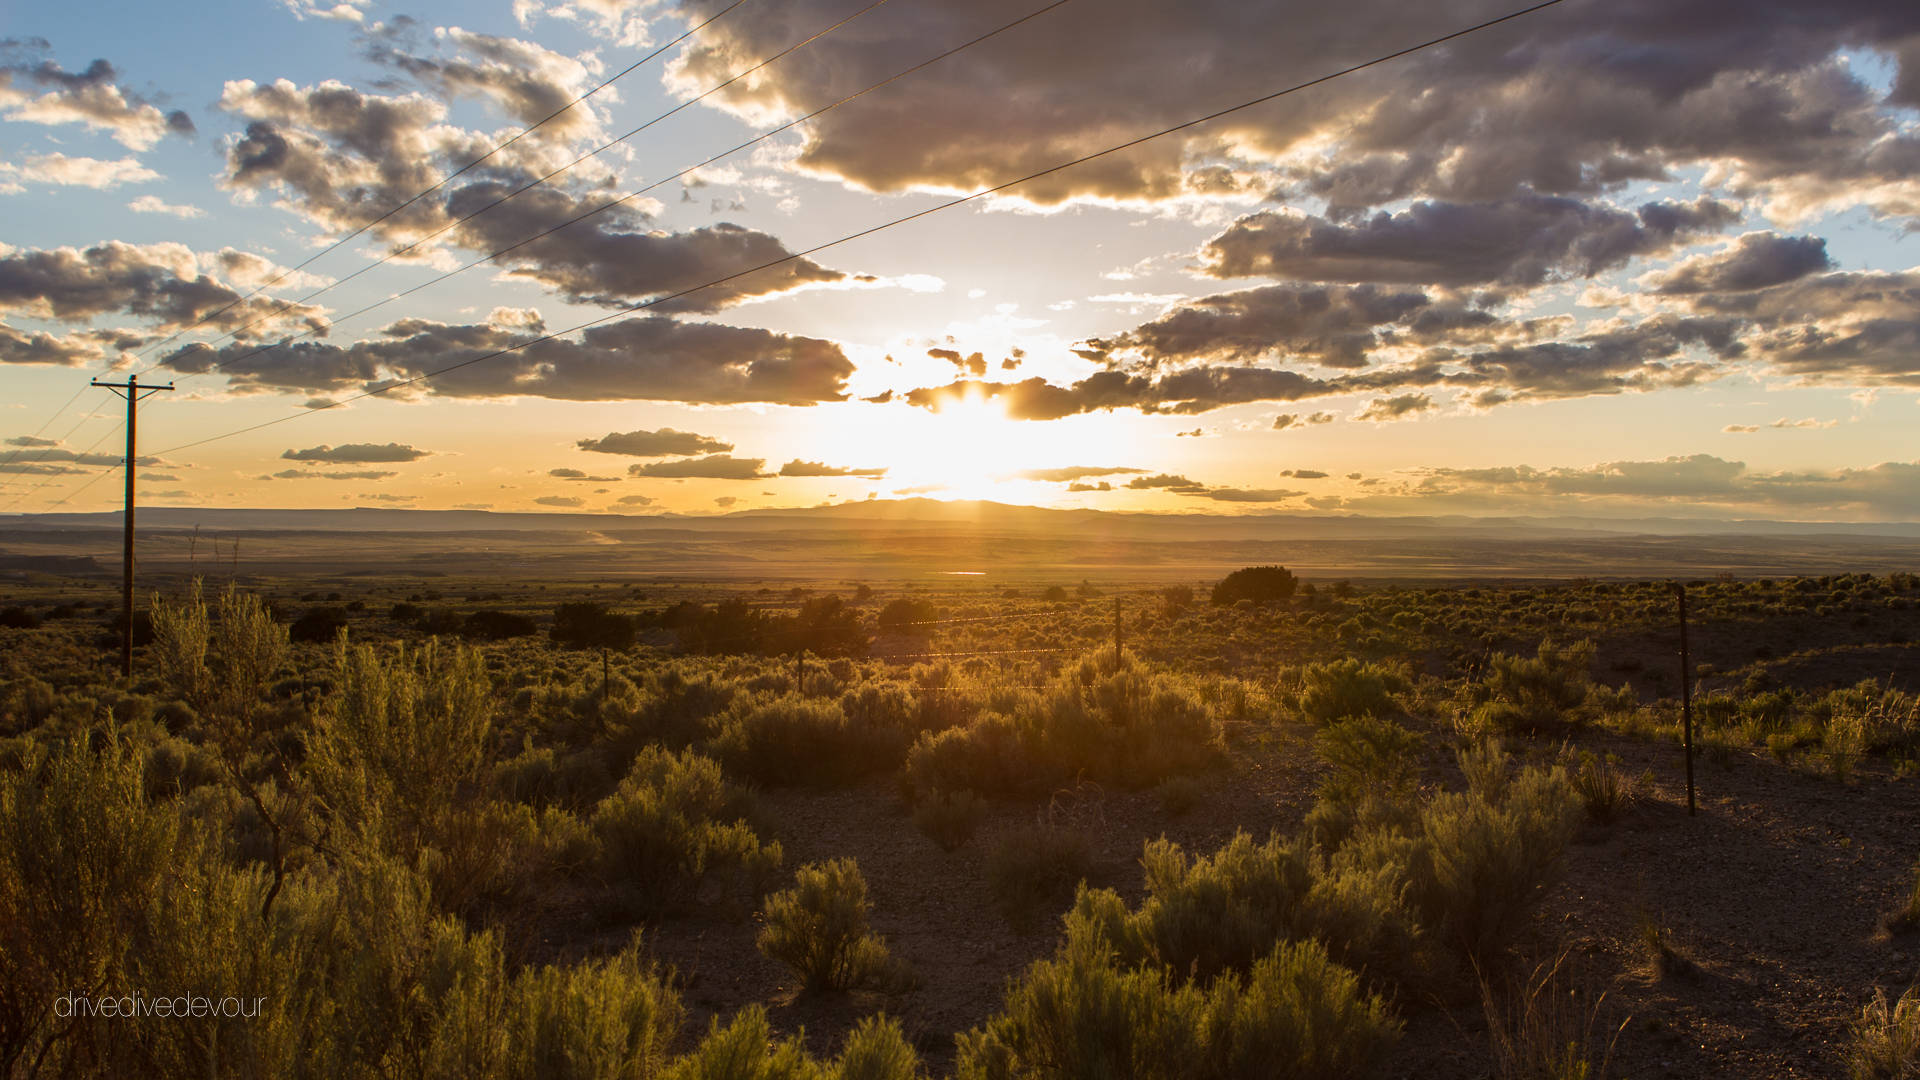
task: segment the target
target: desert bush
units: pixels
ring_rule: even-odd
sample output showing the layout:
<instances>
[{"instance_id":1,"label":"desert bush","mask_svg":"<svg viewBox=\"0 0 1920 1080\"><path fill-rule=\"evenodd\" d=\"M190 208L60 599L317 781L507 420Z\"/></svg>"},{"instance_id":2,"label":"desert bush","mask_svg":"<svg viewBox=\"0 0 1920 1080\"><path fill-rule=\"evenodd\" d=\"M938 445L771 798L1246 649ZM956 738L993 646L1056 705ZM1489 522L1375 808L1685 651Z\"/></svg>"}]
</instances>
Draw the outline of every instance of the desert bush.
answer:
<instances>
[{"instance_id":1,"label":"desert bush","mask_svg":"<svg viewBox=\"0 0 1920 1080\"><path fill-rule=\"evenodd\" d=\"M1562 753L1562 760L1567 769L1569 780L1584 807L1589 820L1603 824L1612 822L1632 796L1632 783L1619 767L1617 759L1610 754L1603 758L1589 751L1575 751L1570 748Z\"/></svg>"},{"instance_id":2,"label":"desert bush","mask_svg":"<svg viewBox=\"0 0 1920 1080\"><path fill-rule=\"evenodd\" d=\"M1563 770L1534 767L1520 770L1497 799L1474 793L1440 793L1427 803L1420 816L1424 855L1411 869L1410 896L1425 925L1467 958L1486 962L1507 944L1558 872L1560 860L1577 820L1579 804Z\"/></svg>"},{"instance_id":3,"label":"desert bush","mask_svg":"<svg viewBox=\"0 0 1920 1080\"><path fill-rule=\"evenodd\" d=\"M491 641L502 641L518 637L526 637L537 633L538 627L532 617L488 608L470 613L460 621L456 632L463 638Z\"/></svg>"},{"instance_id":4,"label":"desert bush","mask_svg":"<svg viewBox=\"0 0 1920 1080\"><path fill-rule=\"evenodd\" d=\"M989 890L1001 912L1018 927L1030 926L1041 909L1053 905L1063 906L1071 899L1092 863L1090 838L1077 829L1045 823L1036 823L1015 828L999 838L986 855L986 873Z\"/></svg>"},{"instance_id":5,"label":"desert bush","mask_svg":"<svg viewBox=\"0 0 1920 1080\"><path fill-rule=\"evenodd\" d=\"M1920 988L1910 988L1890 1004L1884 990L1876 988L1873 1000L1863 1007L1860 1017L1853 1027L1851 1044L1846 1051L1846 1065L1851 1080L1904 1080L1920 1072Z\"/></svg>"},{"instance_id":6,"label":"desert bush","mask_svg":"<svg viewBox=\"0 0 1920 1080\"><path fill-rule=\"evenodd\" d=\"M1297 582L1291 571L1279 566L1257 566L1244 568L1231 572L1211 589L1210 601L1213 606L1228 606L1247 599L1255 604L1279 603L1288 600L1294 593Z\"/></svg>"},{"instance_id":7,"label":"desert bush","mask_svg":"<svg viewBox=\"0 0 1920 1080\"><path fill-rule=\"evenodd\" d=\"M641 753L618 789L596 806L590 821L601 845L600 871L625 906L656 914L692 900L708 880L731 875L757 895L781 860L780 844L761 842L747 821L749 805L745 793L724 780L719 763L689 751L677 755L653 746Z\"/></svg>"},{"instance_id":8,"label":"desert bush","mask_svg":"<svg viewBox=\"0 0 1920 1080\"><path fill-rule=\"evenodd\" d=\"M805 991L845 990L883 980L892 962L883 941L869 931L866 884L855 860L842 858L800 867L793 887L768 896L763 907L763 924L755 942L762 953L780 962L800 976Z\"/></svg>"},{"instance_id":9,"label":"desert bush","mask_svg":"<svg viewBox=\"0 0 1920 1080\"><path fill-rule=\"evenodd\" d=\"M1320 797L1354 804L1368 797L1399 801L1411 796L1419 777L1420 736L1392 721L1368 715L1363 715L1330 723L1316 739L1316 751L1330 768L1321 783Z\"/></svg>"},{"instance_id":10,"label":"desert bush","mask_svg":"<svg viewBox=\"0 0 1920 1080\"><path fill-rule=\"evenodd\" d=\"M908 741L906 732L896 727L877 727L851 723L838 702L789 694L779 697L756 695L735 699L726 713L715 719L716 732L710 743L712 751L733 771L768 786L799 784L829 786L851 783L870 773L896 768L904 756Z\"/></svg>"},{"instance_id":11,"label":"desert bush","mask_svg":"<svg viewBox=\"0 0 1920 1080\"><path fill-rule=\"evenodd\" d=\"M1519 657L1499 652L1490 659L1479 692L1486 699L1474 713L1481 730L1491 732L1535 732L1577 722L1576 708L1586 702L1592 685L1589 671L1596 648L1590 640L1563 647L1542 640L1534 657Z\"/></svg>"},{"instance_id":12,"label":"desert bush","mask_svg":"<svg viewBox=\"0 0 1920 1080\"><path fill-rule=\"evenodd\" d=\"M1398 1026L1379 999L1363 994L1356 979L1312 943L1283 946L1257 962L1246 976L1227 975L1204 988L1194 983L1176 984L1160 969L1116 967L1105 942L1095 936L1072 937L1057 956L1034 964L1009 991L1003 1010L979 1029L960 1037L958 1075L966 1080L1064 1080L1075 1078L1230 1080L1361 1077L1370 1073L1397 1039Z\"/></svg>"},{"instance_id":13,"label":"desert bush","mask_svg":"<svg viewBox=\"0 0 1920 1080\"><path fill-rule=\"evenodd\" d=\"M971 791L963 790L955 793L933 792L920 799L912 809L912 821L916 827L946 851L953 851L966 844L972 837L985 813L985 802Z\"/></svg>"},{"instance_id":14,"label":"desert bush","mask_svg":"<svg viewBox=\"0 0 1920 1080\"><path fill-rule=\"evenodd\" d=\"M1391 669L1349 658L1335 661L1310 663L1301 670L1296 706L1307 719L1322 723L1358 716L1385 716L1397 711L1394 695L1407 690L1409 685L1404 677Z\"/></svg>"},{"instance_id":15,"label":"desert bush","mask_svg":"<svg viewBox=\"0 0 1920 1080\"><path fill-rule=\"evenodd\" d=\"M896 1022L881 1015L865 1018L849 1033L838 1058L828 1063L809 1058L800 1037L776 1041L762 1005L754 1004L742 1009L726 1026L715 1017L705 1038L665 1074L667 1080L919 1080L924 1076L916 1056Z\"/></svg>"},{"instance_id":16,"label":"desert bush","mask_svg":"<svg viewBox=\"0 0 1920 1080\"><path fill-rule=\"evenodd\" d=\"M630 648L635 639L636 627L633 618L610 611L606 605L592 602L572 602L559 605L554 610L548 637L556 644L576 648L589 648L620 651Z\"/></svg>"}]
</instances>

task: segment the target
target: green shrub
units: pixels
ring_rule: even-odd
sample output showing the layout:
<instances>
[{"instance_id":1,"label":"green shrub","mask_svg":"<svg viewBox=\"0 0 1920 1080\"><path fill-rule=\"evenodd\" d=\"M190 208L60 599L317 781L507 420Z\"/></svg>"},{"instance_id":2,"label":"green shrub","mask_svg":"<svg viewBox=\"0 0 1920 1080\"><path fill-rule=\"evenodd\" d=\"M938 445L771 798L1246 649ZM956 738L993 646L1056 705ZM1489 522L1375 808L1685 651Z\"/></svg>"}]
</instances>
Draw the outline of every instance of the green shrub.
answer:
<instances>
[{"instance_id":1,"label":"green shrub","mask_svg":"<svg viewBox=\"0 0 1920 1080\"><path fill-rule=\"evenodd\" d=\"M986 802L968 790L955 793L935 792L920 801L912 808L913 825L946 851L953 851L966 844L974 834L986 811Z\"/></svg>"},{"instance_id":2,"label":"green shrub","mask_svg":"<svg viewBox=\"0 0 1920 1080\"><path fill-rule=\"evenodd\" d=\"M1322 723L1351 717L1388 715L1399 710L1393 696L1410 688L1406 679L1391 669L1353 659L1310 663L1300 672L1301 686L1296 700L1297 708L1307 719Z\"/></svg>"},{"instance_id":3,"label":"green shrub","mask_svg":"<svg viewBox=\"0 0 1920 1080\"><path fill-rule=\"evenodd\" d=\"M1485 963L1509 942L1547 886L1557 878L1561 856L1577 822L1579 803L1562 769L1527 768L1513 778L1497 801L1472 793L1440 793L1421 812L1425 857L1409 870L1413 876L1410 895L1425 925L1466 956Z\"/></svg>"},{"instance_id":4,"label":"green shrub","mask_svg":"<svg viewBox=\"0 0 1920 1080\"><path fill-rule=\"evenodd\" d=\"M797 872L795 887L768 896L763 907L763 925L755 942L762 953L786 965L801 977L804 991L843 990L878 982L887 975L891 962L883 941L869 931L866 883L854 859L838 859L804 866Z\"/></svg>"},{"instance_id":5,"label":"green shrub","mask_svg":"<svg viewBox=\"0 0 1920 1080\"><path fill-rule=\"evenodd\" d=\"M1491 657L1480 691L1488 699L1476 715L1484 731L1533 732L1570 724L1578 719L1573 710L1587 701L1592 685L1589 669L1596 649L1590 640L1560 648L1542 640L1534 657L1528 658L1499 653Z\"/></svg>"},{"instance_id":6,"label":"green shrub","mask_svg":"<svg viewBox=\"0 0 1920 1080\"><path fill-rule=\"evenodd\" d=\"M789 694L781 697L754 696L737 699L717 721L717 731L711 742L712 751L734 772L770 786L799 784L829 786L849 783L871 773L897 768L907 748L907 733L895 727L874 727L850 722L838 702Z\"/></svg>"},{"instance_id":7,"label":"green shrub","mask_svg":"<svg viewBox=\"0 0 1920 1080\"><path fill-rule=\"evenodd\" d=\"M676 755L654 746L641 753L618 789L595 807L591 823L601 845L600 873L627 906L655 914L691 902L708 880L729 876L757 894L782 859L779 843L762 843L747 822L748 804L745 793L725 781L718 763L689 751Z\"/></svg>"},{"instance_id":8,"label":"green shrub","mask_svg":"<svg viewBox=\"0 0 1920 1080\"><path fill-rule=\"evenodd\" d=\"M667 1080L919 1080L924 1076L916 1056L896 1022L881 1015L863 1019L849 1034L838 1058L827 1064L808 1057L801 1036L776 1041L762 1005L747 1005L724 1027L716 1017L707 1035L694 1050L679 1060L666 1075Z\"/></svg>"},{"instance_id":9,"label":"green shrub","mask_svg":"<svg viewBox=\"0 0 1920 1080\"><path fill-rule=\"evenodd\" d=\"M960 1037L958 1075L965 1080L1161 1080L1248 1080L1362 1077L1370 1074L1398 1038L1398 1026L1379 999L1362 994L1357 979L1312 943L1284 946L1258 961L1246 976L1228 975L1203 988L1197 983L1175 984L1160 969L1116 967L1104 941L1093 935L1071 938L1058 956L1035 963L1009 991L1003 1010L981 1028Z\"/></svg>"},{"instance_id":10,"label":"green shrub","mask_svg":"<svg viewBox=\"0 0 1920 1080\"><path fill-rule=\"evenodd\" d=\"M1040 910L1049 905L1063 906L1071 899L1092 864L1091 847L1088 837L1078 830L1044 823L1019 827L1002 836L989 851L986 860L987 883L996 904L1011 922L1022 927L1031 925Z\"/></svg>"},{"instance_id":11,"label":"green shrub","mask_svg":"<svg viewBox=\"0 0 1920 1080\"><path fill-rule=\"evenodd\" d=\"M1584 807L1589 820L1602 824L1613 822L1632 795L1630 780L1619 768L1617 759L1610 755L1603 758L1589 751L1567 751L1561 756L1568 768L1569 781Z\"/></svg>"},{"instance_id":12,"label":"green shrub","mask_svg":"<svg viewBox=\"0 0 1920 1080\"><path fill-rule=\"evenodd\" d=\"M1419 753L1423 745L1420 736L1396 723L1370 715L1363 715L1332 722L1321 732L1316 742L1316 751L1330 768L1319 789L1322 798L1351 803L1370 797L1392 800L1409 798L1419 780Z\"/></svg>"}]
</instances>

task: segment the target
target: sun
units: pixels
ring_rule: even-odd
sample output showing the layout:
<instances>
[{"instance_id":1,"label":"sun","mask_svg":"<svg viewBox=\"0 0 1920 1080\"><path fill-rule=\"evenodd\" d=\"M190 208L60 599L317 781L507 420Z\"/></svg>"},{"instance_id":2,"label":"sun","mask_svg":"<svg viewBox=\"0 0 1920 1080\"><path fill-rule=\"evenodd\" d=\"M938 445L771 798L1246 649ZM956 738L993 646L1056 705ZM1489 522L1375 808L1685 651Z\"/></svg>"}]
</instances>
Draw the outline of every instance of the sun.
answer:
<instances>
[{"instance_id":1,"label":"sun","mask_svg":"<svg viewBox=\"0 0 1920 1080\"><path fill-rule=\"evenodd\" d=\"M844 436L844 454L887 466L885 490L942 499L987 499L1000 501L1049 502L1057 493L1057 487L1022 479L1020 473L1033 468L1104 464L1122 449L1114 438L1085 424L1068 421L1032 421L1009 418L1003 404L977 390L944 401L934 410L915 407L892 410L884 423L866 423Z\"/></svg>"}]
</instances>

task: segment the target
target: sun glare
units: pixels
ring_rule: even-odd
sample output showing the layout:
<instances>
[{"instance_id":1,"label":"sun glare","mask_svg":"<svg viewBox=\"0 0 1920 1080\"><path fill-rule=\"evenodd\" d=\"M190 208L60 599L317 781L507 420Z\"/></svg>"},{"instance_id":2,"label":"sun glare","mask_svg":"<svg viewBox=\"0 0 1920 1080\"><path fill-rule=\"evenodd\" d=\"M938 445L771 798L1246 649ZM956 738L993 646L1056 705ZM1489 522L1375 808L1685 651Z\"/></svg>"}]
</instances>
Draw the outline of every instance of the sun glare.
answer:
<instances>
[{"instance_id":1,"label":"sun glare","mask_svg":"<svg viewBox=\"0 0 1920 1080\"><path fill-rule=\"evenodd\" d=\"M939 499L981 499L1048 502L1058 492L1053 485L1039 485L1018 476L1022 471L1038 467L1104 463L1118 449L1088 430L1086 425L1067 422L1040 423L1010 419L1001 403L976 393L944 402L938 410L898 410L888 425L884 443L877 440L874 426L846 433L859 444L846 446L845 454L887 466L887 490Z\"/></svg>"}]
</instances>

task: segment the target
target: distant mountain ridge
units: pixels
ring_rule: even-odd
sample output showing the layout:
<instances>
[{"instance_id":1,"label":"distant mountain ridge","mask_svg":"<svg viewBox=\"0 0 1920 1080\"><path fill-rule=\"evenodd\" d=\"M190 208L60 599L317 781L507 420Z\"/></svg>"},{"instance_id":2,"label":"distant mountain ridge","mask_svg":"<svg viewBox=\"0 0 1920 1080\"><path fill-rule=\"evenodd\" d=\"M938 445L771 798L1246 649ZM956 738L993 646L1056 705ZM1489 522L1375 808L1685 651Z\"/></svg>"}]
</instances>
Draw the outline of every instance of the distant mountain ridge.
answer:
<instances>
[{"instance_id":1,"label":"distant mountain ridge","mask_svg":"<svg viewBox=\"0 0 1920 1080\"><path fill-rule=\"evenodd\" d=\"M1019 535L1084 531L1099 537L1266 539L1383 538L1406 536L1693 536L1811 536L1830 535L1920 538L1920 522L1810 522L1669 518L1390 516L1270 514L1260 515L1175 514L1033 507L985 501L948 502L918 498L841 503L807 508L756 509L719 515L548 513L388 508L306 509L149 507L140 510L142 528L161 530L203 529L224 532L647 532L691 534L884 530L972 530ZM0 515L0 529L93 529L118 526L119 512Z\"/></svg>"}]
</instances>

